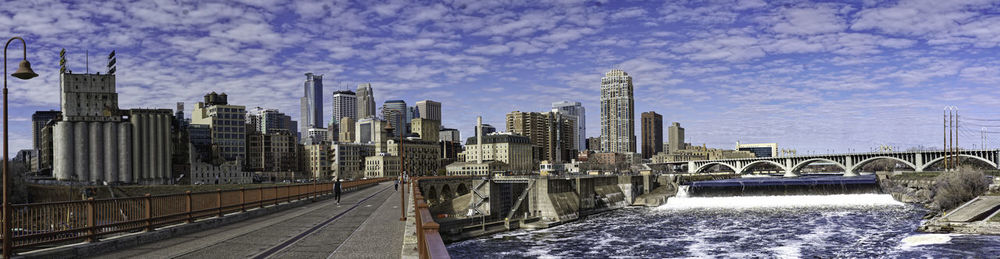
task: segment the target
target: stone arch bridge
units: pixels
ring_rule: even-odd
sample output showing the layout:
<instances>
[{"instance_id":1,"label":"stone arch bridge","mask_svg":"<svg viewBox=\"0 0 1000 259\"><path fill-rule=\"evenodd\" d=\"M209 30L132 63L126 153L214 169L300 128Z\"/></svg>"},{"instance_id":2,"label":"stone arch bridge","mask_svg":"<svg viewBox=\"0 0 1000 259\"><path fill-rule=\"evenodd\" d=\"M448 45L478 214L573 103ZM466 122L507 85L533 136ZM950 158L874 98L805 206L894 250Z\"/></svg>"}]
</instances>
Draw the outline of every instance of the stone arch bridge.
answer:
<instances>
[{"instance_id":1,"label":"stone arch bridge","mask_svg":"<svg viewBox=\"0 0 1000 259\"><path fill-rule=\"evenodd\" d=\"M674 162L647 164L652 168L661 169L687 166L687 173L698 173L717 165L723 166L741 174L746 173L754 167L761 164L769 164L777 167L784 171L786 176L797 176L802 168L816 162L821 162L833 164L844 170L847 175L855 174L862 166L879 159L889 159L906 165L918 172L924 171L932 166L942 162L946 157L945 151L909 151L905 152L881 152L859 153L798 156L733 159L707 160ZM949 157L958 157L978 160L988 165L992 168L997 169L999 164L1000 150L961 150L957 154L953 152L947 155Z\"/></svg>"}]
</instances>

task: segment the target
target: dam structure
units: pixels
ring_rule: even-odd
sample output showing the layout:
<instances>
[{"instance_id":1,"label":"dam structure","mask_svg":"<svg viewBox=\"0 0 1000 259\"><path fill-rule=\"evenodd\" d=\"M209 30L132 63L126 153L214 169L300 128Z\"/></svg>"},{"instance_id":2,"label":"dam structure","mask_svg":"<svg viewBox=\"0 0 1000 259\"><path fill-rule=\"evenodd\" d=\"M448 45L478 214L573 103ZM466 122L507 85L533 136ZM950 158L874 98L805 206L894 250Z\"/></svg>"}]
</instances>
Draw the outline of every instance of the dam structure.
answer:
<instances>
[{"instance_id":1,"label":"dam structure","mask_svg":"<svg viewBox=\"0 0 1000 259\"><path fill-rule=\"evenodd\" d=\"M419 182L419 188L430 205L430 210L439 226L444 239L454 241L519 228L532 229L545 228L576 220L587 216L633 205L660 206L677 188L669 176L642 175L579 175L575 176L519 176L467 177L434 177L422 178Z\"/></svg>"}]
</instances>

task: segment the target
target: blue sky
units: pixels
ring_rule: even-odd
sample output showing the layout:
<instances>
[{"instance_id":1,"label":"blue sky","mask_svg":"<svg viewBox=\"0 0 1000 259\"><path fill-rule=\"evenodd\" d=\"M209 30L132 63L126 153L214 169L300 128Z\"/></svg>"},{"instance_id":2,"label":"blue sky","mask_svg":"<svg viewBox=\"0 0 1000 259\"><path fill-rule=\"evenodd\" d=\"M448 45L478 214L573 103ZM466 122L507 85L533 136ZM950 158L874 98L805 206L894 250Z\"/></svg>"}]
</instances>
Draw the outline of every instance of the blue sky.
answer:
<instances>
[{"instance_id":1,"label":"blue sky","mask_svg":"<svg viewBox=\"0 0 1000 259\"><path fill-rule=\"evenodd\" d=\"M30 147L30 114L36 110L58 109L58 50L68 49L70 70L84 72L85 50L91 51L91 71L102 71L107 53L117 49L120 108L150 107L173 108L175 102L186 101L188 115L204 93L212 91L229 93L231 103L276 108L297 119L304 72L325 74L325 116L330 116L332 91L371 81L377 101L404 99L410 104L426 98L443 102L444 126L458 128L469 137L476 115L503 130L504 115L511 111L546 111L555 100L581 101L587 107L587 136L599 136L599 77L616 64L634 77L637 114L652 110L662 114L666 125L676 120L686 128L689 143L730 148L737 142L779 142L779 147L797 149L801 153L867 151L881 143L900 147L941 147L942 107L956 105L969 120L960 133L962 147L981 146L981 126L1000 126L998 107L1000 72L1000 5L993 1L888 1L816 2L743 0L735 1L492 1L464 0L412 3L405 1L303 1L257 0L235 2L195 1L105 1L69 2L39 0L6 2L0 10L0 35L26 37L30 60L41 77L28 81L10 79L12 150ZM11 47L11 67L19 61L20 47ZM1000 147L1000 136L989 136L993 148Z\"/></svg>"}]
</instances>

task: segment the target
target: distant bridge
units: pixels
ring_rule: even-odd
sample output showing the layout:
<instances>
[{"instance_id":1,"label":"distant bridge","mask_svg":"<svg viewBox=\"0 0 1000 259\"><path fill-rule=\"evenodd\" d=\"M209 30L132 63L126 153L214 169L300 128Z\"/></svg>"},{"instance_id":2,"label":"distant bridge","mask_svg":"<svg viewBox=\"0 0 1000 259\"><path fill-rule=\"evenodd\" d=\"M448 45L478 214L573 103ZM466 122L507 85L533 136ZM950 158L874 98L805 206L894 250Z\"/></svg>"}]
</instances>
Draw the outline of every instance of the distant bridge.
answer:
<instances>
[{"instance_id":1,"label":"distant bridge","mask_svg":"<svg viewBox=\"0 0 1000 259\"><path fill-rule=\"evenodd\" d=\"M672 169L687 166L687 173L698 173L717 165L724 166L740 174L747 173L755 166L762 164L774 165L784 171L786 176L797 176L802 168L817 161L835 165L844 170L845 174L855 174L857 170L868 163L881 159L889 159L906 165L918 172L924 171L932 166L942 162L946 156L945 151L908 151L906 152L879 152L836 154L775 157L685 161L647 164L650 168L673 171ZM988 164L991 168L998 169L1000 149L990 150L962 150L957 153L952 152L947 156L973 159Z\"/></svg>"}]
</instances>

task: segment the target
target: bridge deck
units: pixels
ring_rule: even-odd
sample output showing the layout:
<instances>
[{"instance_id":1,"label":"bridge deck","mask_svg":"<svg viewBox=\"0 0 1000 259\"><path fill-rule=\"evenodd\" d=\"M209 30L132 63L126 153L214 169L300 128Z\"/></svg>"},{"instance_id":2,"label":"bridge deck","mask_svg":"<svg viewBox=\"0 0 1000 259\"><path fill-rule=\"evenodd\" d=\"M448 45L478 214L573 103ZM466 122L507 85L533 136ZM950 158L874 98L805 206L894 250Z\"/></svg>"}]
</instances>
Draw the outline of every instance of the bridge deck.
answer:
<instances>
[{"instance_id":1,"label":"bridge deck","mask_svg":"<svg viewBox=\"0 0 1000 259\"><path fill-rule=\"evenodd\" d=\"M863 175L851 177L824 175L806 176L792 178L774 177L739 178L716 180L700 181L692 182L691 187L729 187L752 186L780 186L803 185L839 185L862 184L876 184L875 175Z\"/></svg>"},{"instance_id":2,"label":"bridge deck","mask_svg":"<svg viewBox=\"0 0 1000 259\"><path fill-rule=\"evenodd\" d=\"M338 205L335 200L330 199L274 214L237 223L214 229L177 237L162 241L104 255L98 258L362 258L400 258L404 223L399 218L400 194L393 190L393 183L388 182L366 189L345 194Z\"/></svg>"}]
</instances>

